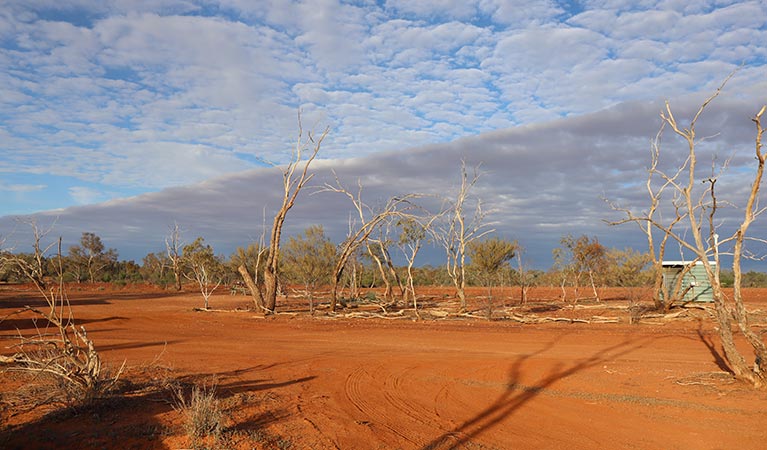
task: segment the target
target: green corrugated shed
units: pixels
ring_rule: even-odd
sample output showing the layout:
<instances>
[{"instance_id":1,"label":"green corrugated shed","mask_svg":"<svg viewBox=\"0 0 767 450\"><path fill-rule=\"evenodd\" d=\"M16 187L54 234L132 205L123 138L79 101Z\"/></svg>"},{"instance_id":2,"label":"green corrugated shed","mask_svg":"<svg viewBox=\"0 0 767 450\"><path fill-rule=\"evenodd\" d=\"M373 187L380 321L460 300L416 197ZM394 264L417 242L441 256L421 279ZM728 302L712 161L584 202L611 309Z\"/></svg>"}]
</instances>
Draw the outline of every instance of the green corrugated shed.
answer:
<instances>
[{"instance_id":1,"label":"green corrugated shed","mask_svg":"<svg viewBox=\"0 0 767 450\"><path fill-rule=\"evenodd\" d=\"M705 271L702 261L697 261L684 276L680 290L680 293L688 289L682 299L683 302L713 302L713 291ZM667 291L672 292L678 278L685 268L692 263L680 261L663 261L664 284ZM715 262L708 263L715 269Z\"/></svg>"}]
</instances>

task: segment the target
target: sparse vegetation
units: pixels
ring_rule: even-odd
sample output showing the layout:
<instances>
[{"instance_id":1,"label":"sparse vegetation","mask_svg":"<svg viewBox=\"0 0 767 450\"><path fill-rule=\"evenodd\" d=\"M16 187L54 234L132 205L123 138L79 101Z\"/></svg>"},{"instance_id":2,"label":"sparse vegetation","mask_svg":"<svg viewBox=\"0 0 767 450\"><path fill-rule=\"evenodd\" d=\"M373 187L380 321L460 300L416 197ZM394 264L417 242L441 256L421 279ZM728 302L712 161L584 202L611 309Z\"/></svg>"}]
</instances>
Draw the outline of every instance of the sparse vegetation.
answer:
<instances>
[{"instance_id":1,"label":"sparse vegetation","mask_svg":"<svg viewBox=\"0 0 767 450\"><path fill-rule=\"evenodd\" d=\"M222 435L224 415L218 398L216 394L216 383L209 384L193 384L190 389L185 389L181 385L174 390L175 397L173 407L183 418L183 427L185 434L189 437L194 448L199 448L201 439L212 437L215 443Z\"/></svg>"},{"instance_id":2,"label":"sparse vegetation","mask_svg":"<svg viewBox=\"0 0 767 450\"><path fill-rule=\"evenodd\" d=\"M61 253L61 239L46 246L41 242L52 229L42 229L33 221L29 221L34 237L34 259L19 258L10 253L3 254L3 264L13 266L31 282L45 303L44 309L32 306L27 306L4 318L19 316L30 317L34 325L32 335L18 334L18 342L11 347L14 352L11 356L0 356L4 371L31 375L29 382L22 390L31 407L57 402L72 406L84 405L109 392L120 377L123 367L110 377L102 367L101 357L83 326L77 326L68 301L63 280L64 268ZM42 275L45 252L58 243L57 257L52 260L58 274L56 285L46 284Z\"/></svg>"},{"instance_id":3,"label":"sparse vegetation","mask_svg":"<svg viewBox=\"0 0 767 450\"><path fill-rule=\"evenodd\" d=\"M325 235L322 226L313 226L306 229L303 235L290 238L285 247L284 252L286 279L303 285L305 296L308 297L310 313L314 313L314 300L318 286L322 284L326 285L330 283L332 269L336 258L336 247Z\"/></svg>"},{"instance_id":4,"label":"sparse vegetation","mask_svg":"<svg viewBox=\"0 0 767 450\"><path fill-rule=\"evenodd\" d=\"M492 319L494 307L493 298L493 287L500 282L500 277L503 269L508 267L509 262L513 259L517 252L518 244L508 240L496 237L469 242L468 249L470 260L469 271L479 280L481 284L487 288L486 306L488 319Z\"/></svg>"}]
</instances>

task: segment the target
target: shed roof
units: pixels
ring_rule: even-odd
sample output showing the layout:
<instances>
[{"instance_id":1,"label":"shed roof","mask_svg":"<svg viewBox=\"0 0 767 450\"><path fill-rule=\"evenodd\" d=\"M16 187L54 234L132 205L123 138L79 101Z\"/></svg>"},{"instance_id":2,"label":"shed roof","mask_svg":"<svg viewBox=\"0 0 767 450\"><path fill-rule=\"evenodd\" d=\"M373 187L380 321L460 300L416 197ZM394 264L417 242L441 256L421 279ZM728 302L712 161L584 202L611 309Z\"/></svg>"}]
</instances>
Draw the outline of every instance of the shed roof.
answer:
<instances>
[{"instance_id":1,"label":"shed roof","mask_svg":"<svg viewBox=\"0 0 767 450\"><path fill-rule=\"evenodd\" d=\"M666 266L670 267L677 266L684 266L693 264L693 263L688 261L662 261L662 266L666 267ZM703 265L703 261L696 261L694 264L697 265ZM712 261L707 262L711 265L717 264L713 261Z\"/></svg>"}]
</instances>

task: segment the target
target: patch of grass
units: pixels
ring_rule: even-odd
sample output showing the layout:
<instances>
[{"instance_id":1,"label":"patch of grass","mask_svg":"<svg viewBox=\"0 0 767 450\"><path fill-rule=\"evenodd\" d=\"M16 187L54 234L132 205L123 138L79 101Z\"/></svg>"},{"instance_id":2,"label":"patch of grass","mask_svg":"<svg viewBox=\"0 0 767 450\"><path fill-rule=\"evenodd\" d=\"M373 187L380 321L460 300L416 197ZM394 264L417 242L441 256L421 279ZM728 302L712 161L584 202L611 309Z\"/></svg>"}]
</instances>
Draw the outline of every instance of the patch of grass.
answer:
<instances>
[{"instance_id":1,"label":"patch of grass","mask_svg":"<svg viewBox=\"0 0 767 450\"><path fill-rule=\"evenodd\" d=\"M221 434L224 415L219 400L216 395L216 384L202 385L194 384L187 393L182 387L175 388L175 401L173 405L174 410L182 414L184 431L190 438L194 447L199 439L208 437L219 438Z\"/></svg>"}]
</instances>

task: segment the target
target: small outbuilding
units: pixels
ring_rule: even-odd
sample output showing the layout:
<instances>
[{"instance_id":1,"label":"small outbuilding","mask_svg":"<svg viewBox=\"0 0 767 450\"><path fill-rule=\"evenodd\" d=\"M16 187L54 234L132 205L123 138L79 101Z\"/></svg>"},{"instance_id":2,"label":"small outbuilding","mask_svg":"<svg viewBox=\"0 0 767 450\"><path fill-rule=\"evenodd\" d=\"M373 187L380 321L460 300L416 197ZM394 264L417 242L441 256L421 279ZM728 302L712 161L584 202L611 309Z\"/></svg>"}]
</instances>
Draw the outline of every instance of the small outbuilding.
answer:
<instances>
[{"instance_id":1,"label":"small outbuilding","mask_svg":"<svg viewBox=\"0 0 767 450\"><path fill-rule=\"evenodd\" d=\"M683 302L713 302L713 291L705 271L704 262L700 261L693 263L681 261L663 261L662 266L663 270L664 292L673 292L680 275L683 279L680 287L679 294L683 294L680 300ZM714 270L716 263L709 261L708 263Z\"/></svg>"}]
</instances>

